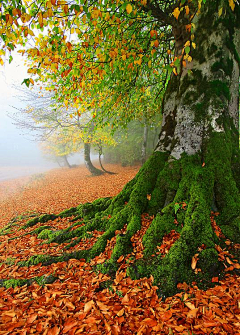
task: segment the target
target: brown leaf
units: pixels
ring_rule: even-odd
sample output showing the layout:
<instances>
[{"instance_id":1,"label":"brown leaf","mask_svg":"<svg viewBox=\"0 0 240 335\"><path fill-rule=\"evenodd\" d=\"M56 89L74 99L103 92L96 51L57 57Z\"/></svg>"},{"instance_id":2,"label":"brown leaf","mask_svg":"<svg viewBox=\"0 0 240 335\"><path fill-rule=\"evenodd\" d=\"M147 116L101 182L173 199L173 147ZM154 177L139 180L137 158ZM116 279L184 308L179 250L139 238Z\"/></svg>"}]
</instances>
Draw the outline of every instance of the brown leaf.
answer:
<instances>
[{"instance_id":1,"label":"brown leaf","mask_svg":"<svg viewBox=\"0 0 240 335\"><path fill-rule=\"evenodd\" d=\"M34 313L30 315L27 320L27 323L32 323L37 319L38 315L37 313Z\"/></svg>"},{"instance_id":2,"label":"brown leaf","mask_svg":"<svg viewBox=\"0 0 240 335\"><path fill-rule=\"evenodd\" d=\"M196 268L197 263L198 259L198 255L200 254L195 254L192 258L191 267L194 271Z\"/></svg>"},{"instance_id":3,"label":"brown leaf","mask_svg":"<svg viewBox=\"0 0 240 335\"><path fill-rule=\"evenodd\" d=\"M122 303L124 304L129 302L129 297L127 293L122 299Z\"/></svg>"},{"instance_id":4,"label":"brown leaf","mask_svg":"<svg viewBox=\"0 0 240 335\"><path fill-rule=\"evenodd\" d=\"M200 308L195 308L193 309L192 309L188 312L187 317L188 318L196 318L197 313L199 309Z\"/></svg>"},{"instance_id":5,"label":"brown leaf","mask_svg":"<svg viewBox=\"0 0 240 335\"><path fill-rule=\"evenodd\" d=\"M196 309L196 308L191 302L187 301L184 302L184 303L188 308L192 310Z\"/></svg>"},{"instance_id":6,"label":"brown leaf","mask_svg":"<svg viewBox=\"0 0 240 335\"><path fill-rule=\"evenodd\" d=\"M71 319L71 320L68 321L68 320L64 323L64 327L62 333L63 331L63 334L67 333L71 329L79 323L75 320Z\"/></svg>"},{"instance_id":7,"label":"brown leaf","mask_svg":"<svg viewBox=\"0 0 240 335\"><path fill-rule=\"evenodd\" d=\"M151 327L153 327L157 325L157 323L156 319L149 318L145 318L142 322L148 326Z\"/></svg>"},{"instance_id":8,"label":"brown leaf","mask_svg":"<svg viewBox=\"0 0 240 335\"><path fill-rule=\"evenodd\" d=\"M102 310L107 310L110 308L108 306L104 304L99 301L96 301L97 304L101 311Z\"/></svg>"},{"instance_id":9,"label":"brown leaf","mask_svg":"<svg viewBox=\"0 0 240 335\"><path fill-rule=\"evenodd\" d=\"M88 302L87 302L84 307L84 313L88 313L92 308L95 304L93 300L92 300Z\"/></svg>"},{"instance_id":10,"label":"brown leaf","mask_svg":"<svg viewBox=\"0 0 240 335\"><path fill-rule=\"evenodd\" d=\"M166 311L162 316L161 314L161 319L164 321L169 321L167 320L171 319L172 315L172 311L170 310Z\"/></svg>"},{"instance_id":11,"label":"brown leaf","mask_svg":"<svg viewBox=\"0 0 240 335\"><path fill-rule=\"evenodd\" d=\"M60 334L60 328L56 326L54 326L54 327L48 330L47 335L56 335Z\"/></svg>"},{"instance_id":12,"label":"brown leaf","mask_svg":"<svg viewBox=\"0 0 240 335\"><path fill-rule=\"evenodd\" d=\"M123 315L125 310L124 309L123 307L122 309L118 311L117 316L122 316Z\"/></svg>"}]
</instances>

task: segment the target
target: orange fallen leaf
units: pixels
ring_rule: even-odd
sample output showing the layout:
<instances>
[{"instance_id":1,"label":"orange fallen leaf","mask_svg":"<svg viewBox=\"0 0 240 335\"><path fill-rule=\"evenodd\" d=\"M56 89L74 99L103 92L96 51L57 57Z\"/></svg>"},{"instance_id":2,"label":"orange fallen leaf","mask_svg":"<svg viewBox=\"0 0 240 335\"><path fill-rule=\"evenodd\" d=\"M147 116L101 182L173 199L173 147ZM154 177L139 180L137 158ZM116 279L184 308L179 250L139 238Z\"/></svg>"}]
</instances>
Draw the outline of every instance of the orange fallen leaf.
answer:
<instances>
[{"instance_id":1,"label":"orange fallen leaf","mask_svg":"<svg viewBox=\"0 0 240 335\"><path fill-rule=\"evenodd\" d=\"M123 303L128 303L129 301L129 297L127 293L122 299L122 303L125 304Z\"/></svg>"},{"instance_id":2,"label":"orange fallen leaf","mask_svg":"<svg viewBox=\"0 0 240 335\"><path fill-rule=\"evenodd\" d=\"M121 255L117 261L117 263L119 263L123 261L124 257L124 255L122 255L122 257Z\"/></svg>"},{"instance_id":3,"label":"orange fallen leaf","mask_svg":"<svg viewBox=\"0 0 240 335\"><path fill-rule=\"evenodd\" d=\"M67 321L65 322L63 330L62 329L63 334L67 333L70 330L75 326L79 323L78 322L74 320L70 320L72 321Z\"/></svg>"},{"instance_id":4,"label":"orange fallen leaf","mask_svg":"<svg viewBox=\"0 0 240 335\"><path fill-rule=\"evenodd\" d=\"M88 302L87 302L84 307L84 313L88 313L92 308L95 304L93 300L92 300Z\"/></svg>"},{"instance_id":5,"label":"orange fallen leaf","mask_svg":"<svg viewBox=\"0 0 240 335\"><path fill-rule=\"evenodd\" d=\"M164 315L161 315L161 319L164 321L168 321L172 316L172 311L170 310L167 311L162 314Z\"/></svg>"},{"instance_id":6,"label":"orange fallen leaf","mask_svg":"<svg viewBox=\"0 0 240 335\"><path fill-rule=\"evenodd\" d=\"M125 310L124 309L123 307L119 312L118 310L117 316L122 316L123 315Z\"/></svg>"},{"instance_id":7,"label":"orange fallen leaf","mask_svg":"<svg viewBox=\"0 0 240 335\"><path fill-rule=\"evenodd\" d=\"M203 327L207 328L211 327L215 327L220 325L220 323L218 322L212 321L214 322L205 322L203 323Z\"/></svg>"},{"instance_id":8,"label":"orange fallen leaf","mask_svg":"<svg viewBox=\"0 0 240 335\"><path fill-rule=\"evenodd\" d=\"M187 307L192 310L196 309L196 307L194 306L195 305L190 302L184 302Z\"/></svg>"},{"instance_id":9,"label":"orange fallen leaf","mask_svg":"<svg viewBox=\"0 0 240 335\"><path fill-rule=\"evenodd\" d=\"M88 324L94 324L96 322L96 318L92 317L89 317L84 321Z\"/></svg>"},{"instance_id":10,"label":"orange fallen leaf","mask_svg":"<svg viewBox=\"0 0 240 335\"><path fill-rule=\"evenodd\" d=\"M33 315L32 313L29 317L28 316L27 323L32 323L37 319L38 315L39 314L35 313Z\"/></svg>"},{"instance_id":11,"label":"orange fallen leaf","mask_svg":"<svg viewBox=\"0 0 240 335\"><path fill-rule=\"evenodd\" d=\"M198 255L200 254L195 254L192 258L191 267L194 271L196 268L197 263L198 259Z\"/></svg>"},{"instance_id":12,"label":"orange fallen leaf","mask_svg":"<svg viewBox=\"0 0 240 335\"><path fill-rule=\"evenodd\" d=\"M213 284L214 283L219 281L219 278L217 277L213 277L212 280Z\"/></svg>"},{"instance_id":13,"label":"orange fallen leaf","mask_svg":"<svg viewBox=\"0 0 240 335\"><path fill-rule=\"evenodd\" d=\"M104 304L99 301L96 301L97 304L101 311L102 310L107 310L110 308L108 306Z\"/></svg>"},{"instance_id":14,"label":"orange fallen leaf","mask_svg":"<svg viewBox=\"0 0 240 335\"><path fill-rule=\"evenodd\" d=\"M47 335L56 335L60 334L60 328L56 326L52 327L54 328L49 329L49 332L48 330Z\"/></svg>"},{"instance_id":15,"label":"orange fallen leaf","mask_svg":"<svg viewBox=\"0 0 240 335\"><path fill-rule=\"evenodd\" d=\"M200 308L194 308L196 309L192 309L188 312L187 317L188 318L196 318L197 313L199 309Z\"/></svg>"},{"instance_id":16,"label":"orange fallen leaf","mask_svg":"<svg viewBox=\"0 0 240 335\"><path fill-rule=\"evenodd\" d=\"M148 326L151 327L153 327L157 325L157 320L155 319L149 318L145 318L142 322Z\"/></svg>"}]
</instances>

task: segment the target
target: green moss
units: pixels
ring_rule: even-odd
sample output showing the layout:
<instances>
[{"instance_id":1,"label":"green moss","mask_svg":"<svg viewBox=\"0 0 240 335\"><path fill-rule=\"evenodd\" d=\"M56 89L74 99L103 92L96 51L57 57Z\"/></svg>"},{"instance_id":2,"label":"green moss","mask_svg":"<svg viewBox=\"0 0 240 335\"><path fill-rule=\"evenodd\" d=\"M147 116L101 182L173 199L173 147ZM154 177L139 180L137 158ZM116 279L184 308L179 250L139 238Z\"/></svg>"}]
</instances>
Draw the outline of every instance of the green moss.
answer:
<instances>
[{"instance_id":1,"label":"green moss","mask_svg":"<svg viewBox=\"0 0 240 335\"><path fill-rule=\"evenodd\" d=\"M6 226L1 229L0 230L0 236L5 235L7 235L11 233L12 231L12 227L10 226Z\"/></svg>"},{"instance_id":2,"label":"green moss","mask_svg":"<svg viewBox=\"0 0 240 335\"><path fill-rule=\"evenodd\" d=\"M45 226L41 226L35 229L31 232L32 235L36 234L36 235L40 234L43 230L50 229L52 229L52 226L46 225Z\"/></svg>"},{"instance_id":3,"label":"green moss","mask_svg":"<svg viewBox=\"0 0 240 335\"><path fill-rule=\"evenodd\" d=\"M34 255L30 257L27 261L21 261L16 265L23 267L23 266L27 266L28 267L32 265L36 265L42 263L43 265L46 264L47 261L51 259L51 256L47 255L40 254L38 255Z\"/></svg>"},{"instance_id":4,"label":"green moss","mask_svg":"<svg viewBox=\"0 0 240 335\"><path fill-rule=\"evenodd\" d=\"M213 72L218 72L219 70L223 70L226 76L227 74L230 78L232 76L233 66L233 61L232 59L228 59L227 58L226 63L224 58L220 58L219 60L212 65L211 70Z\"/></svg>"},{"instance_id":5,"label":"green moss","mask_svg":"<svg viewBox=\"0 0 240 335\"><path fill-rule=\"evenodd\" d=\"M7 289L13 287L13 288L19 286L23 286L27 284L28 282L27 280L23 279L10 279L6 280L0 280L0 286L2 286L6 288Z\"/></svg>"},{"instance_id":6,"label":"green moss","mask_svg":"<svg viewBox=\"0 0 240 335\"><path fill-rule=\"evenodd\" d=\"M40 239L48 239L52 237L53 235L53 231L49 229L44 229L38 234L37 238Z\"/></svg>"},{"instance_id":7,"label":"green moss","mask_svg":"<svg viewBox=\"0 0 240 335\"><path fill-rule=\"evenodd\" d=\"M44 285L53 283L57 278L52 275L46 276L47 275L42 275L44 276L29 278L31 279L12 279L0 280L0 286L2 286L6 288L6 289L10 288L19 287L26 285L30 285L34 282L41 286L45 286Z\"/></svg>"},{"instance_id":8,"label":"green moss","mask_svg":"<svg viewBox=\"0 0 240 335\"><path fill-rule=\"evenodd\" d=\"M239 191L236 184L232 170L231 165L233 145L229 131L226 133L213 133L209 142L206 148L206 164L212 166L213 172L215 176L215 185L214 189L217 208L219 208L221 215L219 221L226 225L230 224L235 218L239 216L240 212L240 198Z\"/></svg>"},{"instance_id":9,"label":"green moss","mask_svg":"<svg viewBox=\"0 0 240 335\"><path fill-rule=\"evenodd\" d=\"M163 237L176 227L174 224L174 217L173 213L171 214L158 214L154 220L152 222L150 226L147 230L142 240L144 248L144 256L147 257L151 255L156 252L156 247L161 244Z\"/></svg>"},{"instance_id":10,"label":"green moss","mask_svg":"<svg viewBox=\"0 0 240 335\"><path fill-rule=\"evenodd\" d=\"M210 277L210 278L218 276L221 271L222 273L222 266L218 259L218 255L217 251L213 248L208 248L201 251L198 257L199 257L198 263L197 263L199 268L201 268L204 277L205 276Z\"/></svg>"},{"instance_id":11,"label":"green moss","mask_svg":"<svg viewBox=\"0 0 240 335\"><path fill-rule=\"evenodd\" d=\"M28 221L21 229L26 229L30 227L32 227L38 223L45 223L51 220L55 220L58 216L54 214L44 214L38 217L36 217Z\"/></svg>"},{"instance_id":12,"label":"green moss","mask_svg":"<svg viewBox=\"0 0 240 335\"><path fill-rule=\"evenodd\" d=\"M42 237L47 239L49 240L47 242L48 244L53 243L58 243L60 244L70 240L75 237L83 238L85 236L86 228L84 225L73 230L71 230L71 227L67 228L63 230L56 231L52 231L46 232L46 237ZM40 238L42 238L41 237L37 237Z\"/></svg>"},{"instance_id":13,"label":"green moss","mask_svg":"<svg viewBox=\"0 0 240 335\"><path fill-rule=\"evenodd\" d=\"M7 259L3 262L6 264L10 266L15 264L16 258L11 257L7 257Z\"/></svg>"},{"instance_id":14,"label":"green moss","mask_svg":"<svg viewBox=\"0 0 240 335\"><path fill-rule=\"evenodd\" d=\"M240 216L239 216L229 223L228 224L224 224L224 222L220 222L219 225L224 235L227 238L236 243L239 243L240 239Z\"/></svg>"},{"instance_id":15,"label":"green moss","mask_svg":"<svg viewBox=\"0 0 240 335\"><path fill-rule=\"evenodd\" d=\"M74 215L75 215L78 210L77 207L73 207L68 209L67 209L59 213L58 216L62 218L63 217L68 217Z\"/></svg>"},{"instance_id":16,"label":"green moss","mask_svg":"<svg viewBox=\"0 0 240 335\"><path fill-rule=\"evenodd\" d=\"M94 217L97 213L105 211L107 209L111 202L111 198L107 197L108 198L100 198L96 200L91 203L86 203L77 207L77 212L79 216L83 217L88 220Z\"/></svg>"}]
</instances>

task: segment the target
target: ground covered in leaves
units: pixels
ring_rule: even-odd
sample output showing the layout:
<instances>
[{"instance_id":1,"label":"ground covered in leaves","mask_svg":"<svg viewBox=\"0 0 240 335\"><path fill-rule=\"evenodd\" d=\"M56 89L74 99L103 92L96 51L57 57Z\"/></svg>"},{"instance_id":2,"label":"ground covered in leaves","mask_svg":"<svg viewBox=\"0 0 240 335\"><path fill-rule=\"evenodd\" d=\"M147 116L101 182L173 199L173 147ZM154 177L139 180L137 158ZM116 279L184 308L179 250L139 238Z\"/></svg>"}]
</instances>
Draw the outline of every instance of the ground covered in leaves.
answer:
<instances>
[{"instance_id":1,"label":"ground covered in leaves","mask_svg":"<svg viewBox=\"0 0 240 335\"><path fill-rule=\"evenodd\" d=\"M226 270L226 277L221 280L217 277L213 278L213 287L203 292L194 283L191 287L184 283L179 284L180 293L163 301L156 295L157 287L153 285L153 278L144 278L140 280L132 280L126 276L126 266L136 258L141 258L143 249L141 239L153 218L146 214L142 216L142 229L132 236L133 252L125 257L121 256L118 260L120 266L115 279L94 271L97 265L110 258L116 240L116 236L110 240L105 252L88 263L83 260L71 260L45 266L40 264L28 267L21 267L18 262L26 260L32 255L47 253L54 256L63 254L65 244L45 244L43 239L31 232L47 224L40 223L25 230L19 230L33 214L56 213L83 202L89 202L99 197L114 196L137 173L138 167L124 168L117 166L107 166L107 169L118 173L91 178L83 167L68 170L64 169L54 170L42 175L10 181L0 183L0 220L2 228L14 217L19 216L8 232L3 229L0 238L0 279L3 284L5 278L30 280L29 285L18 287L0 288L0 334L42 334L46 335L67 334L127 334L141 335L146 334L240 334L240 278L236 273L240 266L231 254L231 250L239 249L240 245L233 245L228 239L225 246L215 245ZM178 234L174 230L166 236L158 248L163 257L178 238ZM103 232L95 231L69 251L90 248ZM72 224L71 218L58 218L47 223L56 230L66 228ZM192 256L192 271L199 271L197 264L198 259L197 254ZM217 234L221 237L221 232L215 221L215 215L212 213L212 224ZM47 277L56 281L41 286L41 278ZM30 278L40 277L37 283ZM124 232L124 227L122 231L117 231L116 235Z\"/></svg>"}]
</instances>

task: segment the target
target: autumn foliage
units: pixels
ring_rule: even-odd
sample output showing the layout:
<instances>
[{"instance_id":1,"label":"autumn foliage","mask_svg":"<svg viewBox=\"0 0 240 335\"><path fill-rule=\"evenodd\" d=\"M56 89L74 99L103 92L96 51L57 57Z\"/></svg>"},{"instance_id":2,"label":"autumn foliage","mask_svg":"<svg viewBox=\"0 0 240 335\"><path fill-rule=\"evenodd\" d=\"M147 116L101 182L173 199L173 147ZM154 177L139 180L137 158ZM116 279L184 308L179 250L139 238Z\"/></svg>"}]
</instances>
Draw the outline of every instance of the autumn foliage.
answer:
<instances>
[{"instance_id":1,"label":"autumn foliage","mask_svg":"<svg viewBox=\"0 0 240 335\"><path fill-rule=\"evenodd\" d=\"M141 239L154 218L146 214L142 214L142 228L132 237L133 253L118 258L119 268L114 278L97 272L95 267L110 258L118 234L124 234L126 227L116 232L116 236L110 240L104 252L87 264L84 259L80 260L71 259L67 262L61 262L45 266L40 264L28 267L18 267L18 261L25 260L32 255L47 253L53 255L61 255L66 244L42 244L43 240L30 233L35 229L44 225L40 223L24 231L19 229L26 223L27 217L18 218L17 226L13 226L11 232L1 236L0 276L1 280L8 278L18 279L54 276L55 282L44 285L35 282L20 287L0 288L0 334L30 334L34 333L47 335L68 334L176 334L240 334L239 300L240 296L239 278L236 274L240 266L231 254L231 250L239 250L240 246L226 240L225 247L216 245L219 256L225 267L226 276L223 280L217 277L212 278L213 287L205 291L199 290L196 284L188 285L184 283L178 284L179 293L163 301L157 295L157 287L153 285L153 277L133 280L126 276L126 266L136 258L141 258L143 249ZM4 198L2 193L1 208L1 216L9 220L13 212L32 215L34 210L38 212L59 211L66 207L75 206L81 201L90 201L100 196L115 195L127 181L137 172L136 168L120 168L115 166L116 175L93 177L87 176L84 168L58 170L47 173L42 180L32 180L31 184L25 182L17 193ZM163 258L180 235L173 230L163 238L162 244L157 247ZM103 232L96 230L72 249L89 249ZM56 229L69 227L72 216L47 222ZM221 231L216 223L214 214L212 214L212 224L216 234L221 235ZM192 258L192 269L197 270L197 254ZM36 193L39 194L36 201L28 202ZM75 179L75 184L71 183L71 178ZM7 182L0 184L2 189ZM9 214L6 218L7 208ZM98 183L98 191L95 190ZM78 187L82 187L81 193Z\"/></svg>"}]
</instances>

